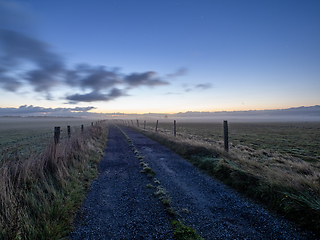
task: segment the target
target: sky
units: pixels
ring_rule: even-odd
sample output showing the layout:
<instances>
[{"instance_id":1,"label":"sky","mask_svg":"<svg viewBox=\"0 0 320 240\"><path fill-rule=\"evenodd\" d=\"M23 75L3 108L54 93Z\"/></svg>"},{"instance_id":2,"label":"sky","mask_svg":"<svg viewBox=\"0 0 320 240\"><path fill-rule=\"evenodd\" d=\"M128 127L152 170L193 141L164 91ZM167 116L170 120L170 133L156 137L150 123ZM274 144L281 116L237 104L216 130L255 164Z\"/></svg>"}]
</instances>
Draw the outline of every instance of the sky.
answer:
<instances>
[{"instance_id":1,"label":"sky","mask_svg":"<svg viewBox=\"0 0 320 240\"><path fill-rule=\"evenodd\" d=\"M42 114L48 114L48 109L71 112L122 113L172 113L192 111L239 111L273 109L281 109L304 106L320 105L320 0L241 0L135 0L58 0L52 1L24 0L18 1L0 0L0 110L11 109L24 112L46 109Z\"/></svg>"}]
</instances>

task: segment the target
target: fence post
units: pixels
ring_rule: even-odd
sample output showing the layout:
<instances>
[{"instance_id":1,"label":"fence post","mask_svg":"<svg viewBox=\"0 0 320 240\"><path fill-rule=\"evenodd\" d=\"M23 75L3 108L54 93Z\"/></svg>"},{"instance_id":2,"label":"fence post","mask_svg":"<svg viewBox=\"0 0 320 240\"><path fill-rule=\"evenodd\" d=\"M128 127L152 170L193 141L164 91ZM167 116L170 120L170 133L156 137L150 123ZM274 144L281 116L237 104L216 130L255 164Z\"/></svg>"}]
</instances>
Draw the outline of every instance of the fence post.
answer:
<instances>
[{"instance_id":1,"label":"fence post","mask_svg":"<svg viewBox=\"0 0 320 240\"><path fill-rule=\"evenodd\" d=\"M228 121L224 121L224 147L226 152L230 151L229 150L228 135Z\"/></svg>"},{"instance_id":2,"label":"fence post","mask_svg":"<svg viewBox=\"0 0 320 240\"><path fill-rule=\"evenodd\" d=\"M158 124L158 119L156 123L156 127L155 131L157 132Z\"/></svg>"},{"instance_id":3,"label":"fence post","mask_svg":"<svg viewBox=\"0 0 320 240\"><path fill-rule=\"evenodd\" d=\"M137 120L137 126L139 129L139 120Z\"/></svg>"},{"instance_id":4,"label":"fence post","mask_svg":"<svg viewBox=\"0 0 320 240\"><path fill-rule=\"evenodd\" d=\"M134 126L133 120L131 120L132 126Z\"/></svg>"},{"instance_id":5,"label":"fence post","mask_svg":"<svg viewBox=\"0 0 320 240\"><path fill-rule=\"evenodd\" d=\"M144 130L146 127L146 121L144 121Z\"/></svg>"},{"instance_id":6,"label":"fence post","mask_svg":"<svg viewBox=\"0 0 320 240\"><path fill-rule=\"evenodd\" d=\"M93 122L92 121L91 126L93 126Z\"/></svg>"},{"instance_id":7,"label":"fence post","mask_svg":"<svg viewBox=\"0 0 320 240\"><path fill-rule=\"evenodd\" d=\"M54 140L55 144L58 144L60 139L60 127L55 127L54 130Z\"/></svg>"},{"instance_id":8,"label":"fence post","mask_svg":"<svg viewBox=\"0 0 320 240\"><path fill-rule=\"evenodd\" d=\"M83 132L84 128L82 124L81 127L81 132Z\"/></svg>"},{"instance_id":9,"label":"fence post","mask_svg":"<svg viewBox=\"0 0 320 240\"><path fill-rule=\"evenodd\" d=\"M176 136L176 120L174 120L174 136Z\"/></svg>"},{"instance_id":10,"label":"fence post","mask_svg":"<svg viewBox=\"0 0 320 240\"><path fill-rule=\"evenodd\" d=\"M68 138L70 138L71 134L70 126L67 126Z\"/></svg>"}]
</instances>

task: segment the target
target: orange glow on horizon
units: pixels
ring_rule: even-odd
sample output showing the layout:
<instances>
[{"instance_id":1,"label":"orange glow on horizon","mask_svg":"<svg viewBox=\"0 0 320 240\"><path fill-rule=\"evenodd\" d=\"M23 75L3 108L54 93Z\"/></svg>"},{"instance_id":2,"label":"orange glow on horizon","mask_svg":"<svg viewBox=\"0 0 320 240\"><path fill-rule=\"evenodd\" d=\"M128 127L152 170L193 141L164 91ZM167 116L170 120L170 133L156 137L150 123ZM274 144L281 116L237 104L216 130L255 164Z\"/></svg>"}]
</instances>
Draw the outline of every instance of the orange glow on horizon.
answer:
<instances>
[{"instance_id":1,"label":"orange glow on horizon","mask_svg":"<svg viewBox=\"0 0 320 240\"><path fill-rule=\"evenodd\" d=\"M108 114L113 113L112 117L113 116L125 116L122 114L126 114L131 115L131 114L146 115L150 113L155 114L167 114L169 115L176 114L180 112L184 113L187 112L220 112L249 111L257 111L270 110L285 109L289 108L302 107L300 106L278 106L280 107L268 108L269 107L263 108L254 109L252 108L234 108L218 109L220 108L214 109L203 110L191 109L186 111L180 110L172 111L157 111L133 110L115 111L105 111L97 110L95 111L93 110L89 112L94 113Z\"/></svg>"}]
</instances>

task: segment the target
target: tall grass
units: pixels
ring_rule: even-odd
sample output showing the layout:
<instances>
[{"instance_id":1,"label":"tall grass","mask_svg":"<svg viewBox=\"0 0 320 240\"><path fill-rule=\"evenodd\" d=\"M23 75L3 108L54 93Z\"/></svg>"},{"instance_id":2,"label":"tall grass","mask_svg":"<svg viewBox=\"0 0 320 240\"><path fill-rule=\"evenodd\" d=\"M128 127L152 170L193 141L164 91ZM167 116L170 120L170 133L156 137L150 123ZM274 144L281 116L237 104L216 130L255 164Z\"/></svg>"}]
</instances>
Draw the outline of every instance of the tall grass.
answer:
<instances>
[{"instance_id":1,"label":"tall grass","mask_svg":"<svg viewBox=\"0 0 320 240\"><path fill-rule=\"evenodd\" d=\"M197 167L216 177L248 196L261 202L271 209L279 212L288 218L294 221L303 227L310 229L320 236L320 174L317 167L312 164L291 156L265 150L256 150L246 146L230 144L230 148L229 153L224 152L223 141L216 141L208 142L197 137L181 134L175 138L171 131L159 129L157 133L151 128L145 130L134 128L149 137L168 147L189 161Z\"/></svg>"},{"instance_id":2,"label":"tall grass","mask_svg":"<svg viewBox=\"0 0 320 240\"><path fill-rule=\"evenodd\" d=\"M44 152L36 155L33 154L21 160L18 156L13 156L1 162L0 173L0 239L60 239L69 233L73 214L80 205L85 195L86 190L90 183L97 173L97 165L102 155L107 137L108 129L106 123L103 122L86 129L83 133L79 132L73 134L70 139L65 139L56 145L53 142L49 143Z\"/></svg>"}]
</instances>

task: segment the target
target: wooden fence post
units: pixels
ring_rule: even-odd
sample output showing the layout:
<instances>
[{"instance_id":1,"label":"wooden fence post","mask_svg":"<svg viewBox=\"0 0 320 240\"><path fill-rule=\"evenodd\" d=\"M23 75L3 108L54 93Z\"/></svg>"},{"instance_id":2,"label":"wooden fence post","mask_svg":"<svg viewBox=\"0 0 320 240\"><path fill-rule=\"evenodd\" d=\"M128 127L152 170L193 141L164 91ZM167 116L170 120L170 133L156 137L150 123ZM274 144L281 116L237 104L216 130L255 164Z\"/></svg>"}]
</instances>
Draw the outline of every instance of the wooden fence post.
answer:
<instances>
[{"instance_id":1,"label":"wooden fence post","mask_svg":"<svg viewBox=\"0 0 320 240\"><path fill-rule=\"evenodd\" d=\"M144 130L146 127L146 121L144 121Z\"/></svg>"},{"instance_id":2,"label":"wooden fence post","mask_svg":"<svg viewBox=\"0 0 320 240\"><path fill-rule=\"evenodd\" d=\"M137 120L137 126L139 129L139 120Z\"/></svg>"},{"instance_id":3,"label":"wooden fence post","mask_svg":"<svg viewBox=\"0 0 320 240\"><path fill-rule=\"evenodd\" d=\"M176 120L174 120L174 136L176 136Z\"/></svg>"},{"instance_id":4,"label":"wooden fence post","mask_svg":"<svg viewBox=\"0 0 320 240\"><path fill-rule=\"evenodd\" d=\"M60 127L55 127L54 130L54 140L55 144L58 144L60 139Z\"/></svg>"},{"instance_id":5,"label":"wooden fence post","mask_svg":"<svg viewBox=\"0 0 320 240\"><path fill-rule=\"evenodd\" d=\"M132 126L134 126L133 120L131 120Z\"/></svg>"},{"instance_id":6,"label":"wooden fence post","mask_svg":"<svg viewBox=\"0 0 320 240\"><path fill-rule=\"evenodd\" d=\"M93 122L92 121L91 126L93 126Z\"/></svg>"},{"instance_id":7,"label":"wooden fence post","mask_svg":"<svg viewBox=\"0 0 320 240\"><path fill-rule=\"evenodd\" d=\"M81 132L83 132L84 128L83 124L82 126L81 124Z\"/></svg>"},{"instance_id":8,"label":"wooden fence post","mask_svg":"<svg viewBox=\"0 0 320 240\"><path fill-rule=\"evenodd\" d=\"M156 127L155 131L157 132L158 124L158 119L156 123Z\"/></svg>"},{"instance_id":9,"label":"wooden fence post","mask_svg":"<svg viewBox=\"0 0 320 240\"><path fill-rule=\"evenodd\" d=\"M71 131L70 126L67 126L68 137L69 139L71 135Z\"/></svg>"},{"instance_id":10,"label":"wooden fence post","mask_svg":"<svg viewBox=\"0 0 320 240\"><path fill-rule=\"evenodd\" d=\"M230 151L229 150L228 135L228 121L224 121L224 147L226 152Z\"/></svg>"}]
</instances>

